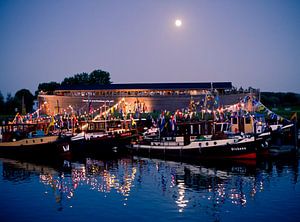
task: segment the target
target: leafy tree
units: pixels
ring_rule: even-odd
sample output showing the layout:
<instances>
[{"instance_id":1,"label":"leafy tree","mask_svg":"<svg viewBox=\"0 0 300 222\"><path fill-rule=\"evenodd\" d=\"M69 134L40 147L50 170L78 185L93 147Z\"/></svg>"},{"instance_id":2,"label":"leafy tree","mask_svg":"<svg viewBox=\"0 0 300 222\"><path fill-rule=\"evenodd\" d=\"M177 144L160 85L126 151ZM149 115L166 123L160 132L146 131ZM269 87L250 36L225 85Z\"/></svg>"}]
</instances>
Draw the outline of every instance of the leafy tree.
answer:
<instances>
[{"instance_id":1,"label":"leafy tree","mask_svg":"<svg viewBox=\"0 0 300 222\"><path fill-rule=\"evenodd\" d=\"M14 99L15 98L11 96L11 93L8 93L6 99L5 105L5 109L4 114L14 114L16 113L15 108L17 108L17 105Z\"/></svg>"},{"instance_id":2,"label":"leafy tree","mask_svg":"<svg viewBox=\"0 0 300 222\"><path fill-rule=\"evenodd\" d=\"M31 92L27 89L22 89L18 91L17 91L14 98L16 104L19 112L23 114L25 114L29 112L32 112L32 107L34 102L34 97Z\"/></svg>"},{"instance_id":3,"label":"leafy tree","mask_svg":"<svg viewBox=\"0 0 300 222\"><path fill-rule=\"evenodd\" d=\"M74 77L66 77L61 83L61 85L66 86L67 85L68 86L75 85L76 84L75 79Z\"/></svg>"},{"instance_id":4,"label":"leafy tree","mask_svg":"<svg viewBox=\"0 0 300 222\"><path fill-rule=\"evenodd\" d=\"M64 79L61 83L61 85L66 85L70 86L72 85L87 84L89 81L89 74L85 73L80 73L82 74L76 74L72 77L68 77Z\"/></svg>"},{"instance_id":5,"label":"leafy tree","mask_svg":"<svg viewBox=\"0 0 300 222\"><path fill-rule=\"evenodd\" d=\"M299 94L291 93L282 93L266 92L262 92L261 95L261 99L262 103L268 107L285 106L299 106L300 104L300 96Z\"/></svg>"},{"instance_id":6,"label":"leafy tree","mask_svg":"<svg viewBox=\"0 0 300 222\"><path fill-rule=\"evenodd\" d=\"M60 85L60 84L56 82L52 81L53 82L45 83L41 83L38 85L38 89L35 93L35 97L36 96L42 91L49 95L52 95L55 89L56 90Z\"/></svg>"},{"instance_id":7,"label":"leafy tree","mask_svg":"<svg viewBox=\"0 0 300 222\"><path fill-rule=\"evenodd\" d=\"M285 104L293 104L297 103L297 95L294 93L287 93L283 96L283 100Z\"/></svg>"},{"instance_id":8,"label":"leafy tree","mask_svg":"<svg viewBox=\"0 0 300 222\"><path fill-rule=\"evenodd\" d=\"M82 73L80 74L75 74L74 76L75 82L80 83L85 83L89 81L89 74L87 73Z\"/></svg>"},{"instance_id":9,"label":"leafy tree","mask_svg":"<svg viewBox=\"0 0 300 222\"><path fill-rule=\"evenodd\" d=\"M100 70L95 70L89 74L86 73L76 74L72 77L68 77L64 79L61 83L61 85L65 86L82 85L105 84L103 85L111 84L110 78L110 74L108 72Z\"/></svg>"},{"instance_id":10,"label":"leafy tree","mask_svg":"<svg viewBox=\"0 0 300 222\"><path fill-rule=\"evenodd\" d=\"M0 114L4 114L5 104L3 95L1 91L0 92Z\"/></svg>"},{"instance_id":11,"label":"leafy tree","mask_svg":"<svg viewBox=\"0 0 300 222\"><path fill-rule=\"evenodd\" d=\"M79 74L75 74L74 76L70 77L66 77L61 83L53 82L53 81L49 83L41 83L38 85L38 89L35 93L36 98L41 91L42 91L48 95L52 95L55 90L60 86L66 86L85 85L89 85L100 84L105 85L110 84L112 83L110 79L110 73L102 70L97 69L99 70L95 70L89 74L84 72Z\"/></svg>"},{"instance_id":12,"label":"leafy tree","mask_svg":"<svg viewBox=\"0 0 300 222\"><path fill-rule=\"evenodd\" d=\"M108 72L100 70L94 70L91 74L90 72L89 79L89 83L92 84L100 84L107 85L113 83L110 80L110 74Z\"/></svg>"}]
</instances>

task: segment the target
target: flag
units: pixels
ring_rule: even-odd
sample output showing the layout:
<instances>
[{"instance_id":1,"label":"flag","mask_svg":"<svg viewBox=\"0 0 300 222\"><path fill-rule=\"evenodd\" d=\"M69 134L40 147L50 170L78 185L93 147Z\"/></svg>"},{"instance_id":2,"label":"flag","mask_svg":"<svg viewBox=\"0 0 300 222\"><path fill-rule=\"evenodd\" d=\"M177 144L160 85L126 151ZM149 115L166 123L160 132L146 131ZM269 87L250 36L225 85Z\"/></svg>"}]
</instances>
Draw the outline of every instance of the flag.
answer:
<instances>
[{"instance_id":1,"label":"flag","mask_svg":"<svg viewBox=\"0 0 300 222\"><path fill-rule=\"evenodd\" d=\"M134 126L136 125L136 123L133 117L131 120L131 125Z\"/></svg>"},{"instance_id":2,"label":"flag","mask_svg":"<svg viewBox=\"0 0 300 222\"><path fill-rule=\"evenodd\" d=\"M256 99L253 99L252 101L252 105L255 106L257 106L258 102Z\"/></svg>"},{"instance_id":3,"label":"flag","mask_svg":"<svg viewBox=\"0 0 300 222\"><path fill-rule=\"evenodd\" d=\"M277 119L277 115L276 114L272 112L270 115L270 118L273 119Z\"/></svg>"},{"instance_id":4,"label":"flag","mask_svg":"<svg viewBox=\"0 0 300 222\"><path fill-rule=\"evenodd\" d=\"M154 119L151 117L152 123L153 126L156 127L156 123Z\"/></svg>"},{"instance_id":5,"label":"flag","mask_svg":"<svg viewBox=\"0 0 300 222\"><path fill-rule=\"evenodd\" d=\"M218 94L215 98L214 104L216 108L217 107L219 106L219 98Z\"/></svg>"},{"instance_id":6,"label":"flag","mask_svg":"<svg viewBox=\"0 0 300 222\"><path fill-rule=\"evenodd\" d=\"M263 104L259 103L258 102L257 111L260 112L265 112L266 110L266 108Z\"/></svg>"},{"instance_id":7,"label":"flag","mask_svg":"<svg viewBox=\"0 0 300 222\"><path fill-rule=\"evenodd\" d=\"M175 114L173 117L172 115L170 119L171 129L173 131L175 131L176 121L176 119Z\"/></svg>"},{"instance_id":8,"label":"flag","mask_svg":"<svg viewBox=\"0 0 300 222\"><path fill-rule=\"evenodd\" d=\"M165 126L165 118L163 115L160 120L160 131L164 131L163 130Z\"/></svg>"},{"instance_id":9,"label":"flag","mask_svg":"<svg viewBox=\"0 0 300 222\"><path fill-rule=\"evenodd\" d=\"M297 122L297 112L294 112L291 117L290 120L294 122Z\"/></svg>"},{"instance_id":10,"label":"flag","mask_svg":"<svg viewBox=\"0 0 300 222\"><path fill-rule=\"evenodd\" d=\"M90 100L88 104L89 113L92 113L93 110L92 103Z\"/></svg>"},{"instance_id":11,"label":"flag","mask_svg":"<svg viewBox=\"0 0 300 222\"><path fill-rule=\"evenodd\" d=\"M133 116L132 115L131 113L130 115L131 125L132 127L137 125L136 124L136 123Z\"/></svg>"},{"instance_id":12,"label":"flag","mask_svg":"<svg viewBox=\"0 0 300 222\"><path fill-rule=\"evenodd\" d=\"M51 127L53 126L53 128L55 124L55 120L53 116L52 115L51 121L48 126L46 130L46 134L48 134Z\"/></svg>"}]
</instances>

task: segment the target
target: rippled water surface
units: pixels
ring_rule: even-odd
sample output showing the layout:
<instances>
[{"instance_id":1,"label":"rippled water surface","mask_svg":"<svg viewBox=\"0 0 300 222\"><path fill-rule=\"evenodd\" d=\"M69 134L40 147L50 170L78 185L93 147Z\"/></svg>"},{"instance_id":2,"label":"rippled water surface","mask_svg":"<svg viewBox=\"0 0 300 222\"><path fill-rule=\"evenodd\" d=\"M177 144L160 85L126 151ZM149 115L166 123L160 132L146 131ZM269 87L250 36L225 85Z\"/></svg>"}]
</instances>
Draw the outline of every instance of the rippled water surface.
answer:
<instances>
[{"instance_id":1,"label":"rippled water surface","mask_svg":"<svg viewBox=\"0 0 300 222\"><path fill-rule=\"evenodd\" d=\"M109 159L93 158L85 158L81 160L63 160L52 162L16 160L0 158L0 209L1 221L161 221L264 221L300 221L299 158L292 158L281 160L262 160L247 162L234 162L184 163L177 161L171 161L128 156Z\"/></svg>"}]
</instances>

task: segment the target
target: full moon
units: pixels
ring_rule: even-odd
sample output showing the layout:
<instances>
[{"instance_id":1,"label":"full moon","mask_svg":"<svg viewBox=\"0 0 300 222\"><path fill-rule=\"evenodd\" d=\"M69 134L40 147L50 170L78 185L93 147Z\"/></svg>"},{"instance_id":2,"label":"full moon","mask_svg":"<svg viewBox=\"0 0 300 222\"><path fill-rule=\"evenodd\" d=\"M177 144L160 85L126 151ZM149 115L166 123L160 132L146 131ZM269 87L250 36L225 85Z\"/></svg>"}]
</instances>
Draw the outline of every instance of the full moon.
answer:
<instances>
[{"instance_id":1,"label":"full moon","mask_svg":"<svg viewBox=\"0 0 300 222\"><path fill-rule=\"evenodd\" d=\"M176 27L180 27L182 25L182 21L180 19L176 19L175 21L175 25Z\"/></svg>"}]
</instances>

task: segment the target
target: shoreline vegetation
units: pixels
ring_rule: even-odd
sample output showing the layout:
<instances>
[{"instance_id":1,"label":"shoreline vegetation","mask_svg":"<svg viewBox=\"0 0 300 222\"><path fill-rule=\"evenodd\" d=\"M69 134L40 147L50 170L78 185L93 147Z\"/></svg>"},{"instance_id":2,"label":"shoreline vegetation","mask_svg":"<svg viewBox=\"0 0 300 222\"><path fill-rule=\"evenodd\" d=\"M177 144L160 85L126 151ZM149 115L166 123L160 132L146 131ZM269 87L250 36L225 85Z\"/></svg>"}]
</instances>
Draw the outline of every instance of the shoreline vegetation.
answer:
<instances>
[{"instance_id":1,"label":"shoreline vegetation","mask_svg":"<svg viewBox=\"0 0 300 222\"><path fill-rule=\"evenodd\" d=\"M38 94L42 91L47 94L51 95L57 88L61 86L84 85L90 85L99 84L108 85L112 83L111 80L110 73L99 69L93 71L89 74L85 73L76 74L70 77L66 77L61 83L54 82L54 81L47 83L40 83L34 95L27 89L22 89L16 92L17 93L13 96L9 93L8 93L5 100L3 95L0 90L0 122L5 121L13 119L16 113L20 113L24 114L33 112L34 101L37 99ZM300 94L295 93L291 92L283 93L285 92L260 92L261 101L263 104L274 112L283 117L290 119L291 115L296 112L297 116L300 111ZM244 93L248 92L254 88L250 87L246 89L234 87L230 93L234 94L237 93Z\"/></svg>"}]
</instances>

